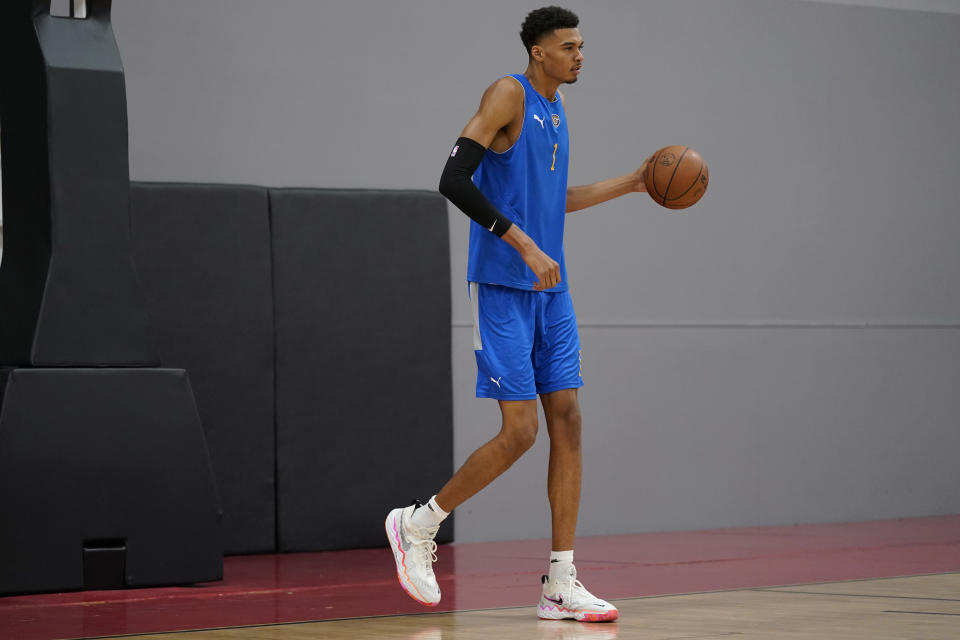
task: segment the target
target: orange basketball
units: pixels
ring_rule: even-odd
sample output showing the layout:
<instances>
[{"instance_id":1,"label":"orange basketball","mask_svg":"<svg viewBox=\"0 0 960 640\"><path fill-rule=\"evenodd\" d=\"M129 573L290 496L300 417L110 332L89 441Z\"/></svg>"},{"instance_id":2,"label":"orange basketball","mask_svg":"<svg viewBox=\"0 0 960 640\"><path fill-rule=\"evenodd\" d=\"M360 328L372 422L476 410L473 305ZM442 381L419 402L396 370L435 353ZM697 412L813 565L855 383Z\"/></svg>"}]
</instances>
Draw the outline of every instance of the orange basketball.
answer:
<instances>
[{"instance_id":1,"label":"orange basketball","mask_svg":"<svg viewBox=\"0 0 960 640\"><path fill-rule=\"evenodd\" d=\"M699 154L691 148L677 145L662 148L652 155L645 173L645 182L648 193L656 203L671 209L684 209L698 202L705 192L709 182L708 168Z\"/></svg>"}]
</instances>

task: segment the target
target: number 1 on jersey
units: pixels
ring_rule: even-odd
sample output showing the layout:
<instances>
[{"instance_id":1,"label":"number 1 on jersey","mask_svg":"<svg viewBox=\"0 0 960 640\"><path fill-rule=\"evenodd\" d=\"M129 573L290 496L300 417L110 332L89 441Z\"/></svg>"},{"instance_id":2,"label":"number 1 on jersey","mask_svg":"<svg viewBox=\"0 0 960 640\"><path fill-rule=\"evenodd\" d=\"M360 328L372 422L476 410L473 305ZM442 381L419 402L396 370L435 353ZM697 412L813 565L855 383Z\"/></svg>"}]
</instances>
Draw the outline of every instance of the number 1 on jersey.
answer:
<instances>
[{"instance_id":1,"label":"number 1 on jersey","mask_svg":"<svg viewBox=\"0 0 960 640\"><path fill-rule=\"evenodd\" d=\"M556 154L558 146L558 143L555 143L554 146L553 155L553 159L551 167L551 171L555 171L555 166Z\"/></svg>"}]
</instances>

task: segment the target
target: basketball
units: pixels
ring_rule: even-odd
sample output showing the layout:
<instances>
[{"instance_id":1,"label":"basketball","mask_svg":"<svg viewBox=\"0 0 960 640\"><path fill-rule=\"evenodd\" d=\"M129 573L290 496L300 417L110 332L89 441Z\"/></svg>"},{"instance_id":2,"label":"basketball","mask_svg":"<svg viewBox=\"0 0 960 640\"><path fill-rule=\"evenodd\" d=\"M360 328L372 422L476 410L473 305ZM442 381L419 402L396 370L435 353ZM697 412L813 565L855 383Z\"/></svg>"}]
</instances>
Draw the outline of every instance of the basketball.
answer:
<instances>
[{"instance_id":1,"label":"basketball","mask_svg":"<svg viewBox=\"0 0 960 640\"><path fill-rule=\"evenodd\" d=\"M706 191L709 181L709 174L707 166L700 155L693 148L675 145L661 148L652 155L645 171L645 182L648 193L657 204L672 209L685 209L699 201Z\"/></svg>"}]
</instances>

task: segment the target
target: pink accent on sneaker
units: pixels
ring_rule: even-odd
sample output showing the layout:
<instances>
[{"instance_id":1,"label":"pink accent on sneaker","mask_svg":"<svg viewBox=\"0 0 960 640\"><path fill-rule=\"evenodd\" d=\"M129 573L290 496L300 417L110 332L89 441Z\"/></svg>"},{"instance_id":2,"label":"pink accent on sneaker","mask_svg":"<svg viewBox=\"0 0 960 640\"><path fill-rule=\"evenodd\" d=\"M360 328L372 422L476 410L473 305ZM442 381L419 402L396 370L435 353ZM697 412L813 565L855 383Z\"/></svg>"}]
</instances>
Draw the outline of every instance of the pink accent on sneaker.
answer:
<instances>
[{"instance_id":1,"label":"pink accent on sneaker","mask_svg":"<svg viewBox=\"0 0 960 640\"><path fill-rule=\"evenodd\" d=\"M617 609L612 609L608 611L590 610L575 610L560 606L553 605L545 606L541 604L537 606L540 611L552 611L564 614L570 614L570 616L579 621L596 622L613 621L619 619L619 613Z\"/></svg>"}]
</instances>

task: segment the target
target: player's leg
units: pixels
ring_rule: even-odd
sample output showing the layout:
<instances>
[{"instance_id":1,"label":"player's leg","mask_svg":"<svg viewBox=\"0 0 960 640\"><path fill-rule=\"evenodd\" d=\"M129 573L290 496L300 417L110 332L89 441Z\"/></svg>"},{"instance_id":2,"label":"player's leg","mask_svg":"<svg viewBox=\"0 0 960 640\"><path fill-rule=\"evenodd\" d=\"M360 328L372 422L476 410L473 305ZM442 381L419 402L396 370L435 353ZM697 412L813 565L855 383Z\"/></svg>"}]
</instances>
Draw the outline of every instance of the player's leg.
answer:
<instances>
[{"instance_id":1,"label":"player's leg","mask_svg":"<svg viewBox=\"0 0 960 640\"><path fill-rule=\"evenodd\" d=\"M545 415L550 442L548 478L548 493L552 523L552 551L559 552L573 549L580 500L582 465L581 440L581 416L576 389L565 389L542 395L541 399Z\"/></svg>"},{"instance_id":2,"label":"player's leg","mask_svg":"<svg viewBox=\"0 0 960 640\"><path fill-rule=\"evenodd\" d=\"M535 443L538 426L536 400L520 401L499 401L503 418L501 430L495 437L475 451L429 503L424 508L418 504L392 510L388 515L385 525L388 539L393 551L400 584L413 599L430 606L437 604L441 596L432 565L436 561L434 540L441 521L455 508L481 490L505 471Z\"/></svg>"},{"instance_id":3,"label":"player's leg","mask_svg":"<svg viewBox=\"0 0 960 640\"><path fill-rule=\"evenodd\" d=\"M452 510L486 486L513 464L535 441L538 428L535 379L530 354L533 347L534 293L490 285L471 284L471 300L474 306L475 331L474 344L478 369L477 396L497 399L502 413L501 429L495 437L475 451L440 491L423 508L418 504L389 512L386 522L386 530L394 555L399 582L412 598L431 606L440 601L440 591L431 565L436 559L434 538L441 522Z\"/></svg>"},{"instance_id":4,"label":"player's leg","mask_svg":"<svg viewBox=\"0 0 960 640\"><path fill-rule=\"evenodd\" d=\"M573 305L567 292L543 295L538 324L534 360L536 380L546 418L550 444L548 491L553 528L549 574L542 577L542 595L537 609L539 617L549 619L574 619L582 621L607 621L617 619L619 614L616 608L587 591L579 581L573 561L573 549L580 498L582 462L581 443L581 416L577 389L582 386L581 351Z\"/></svg>"},{"instance_id":5,"label":"player's leg","mask_svg":"<svg viewBox=\"0 0 960 640\"><path fill-rule=\"evenodd\" d=\"M498 399L502 417L502 425L499 434L475 451L435 497L437 504L445 511L450 512L501 474L534 444L538 428L536 401L537 394L533 364L530 356L534 345L536 320L535 316L538 293L506 287L471 283L470 294L474 318L474 347L477 366L476 396Z\"/></svg>"},{"instance_id":6,"label":"player's leg","mask_svg":"<svg viewBox=\"0 0 960 640\"><path fill-rule=\"evenodd\" d=\"M437 494L435 500L444 511L449 512L477 493L505 471L535 443L538 427L536 400L506 401L499 401L502 417L501 431L492 439L475 451Z\"/></svg>"},{"instance_id":7,"label":"player's leg","mask_svg":"<svg viewBox=\"0 0 960 640\"><path fill-rule=\"evenodd\" d=\"M581 445L581 416L576 389L566 389L543 394L541 398L545 413L550 441L550 452L548 478L548 491L552 520L552 550L548 574L542 578L543 589L537 616L548 619L574 619L584 621L607 621L617 619L619 614L614 606L588 592L577 579L576 569L573 563L573 550L580 496L582 460Z\"/></svg>"},{"instance_id":8,"label":"player's leg","mask_svg":"<svg viewBox=\"0 0 960 640\"><path fill-rule=\"evenodd\" d=\"M544 410L550 442L550 451L548 477L548 491L552 520L552 551L557 552L573 550L580 496L581 476L581 416L577 389L582 386L581 347L575 314L569 292L541 293L535 332L534 365L536 385Z\"/></svg>"}]
</instances>

